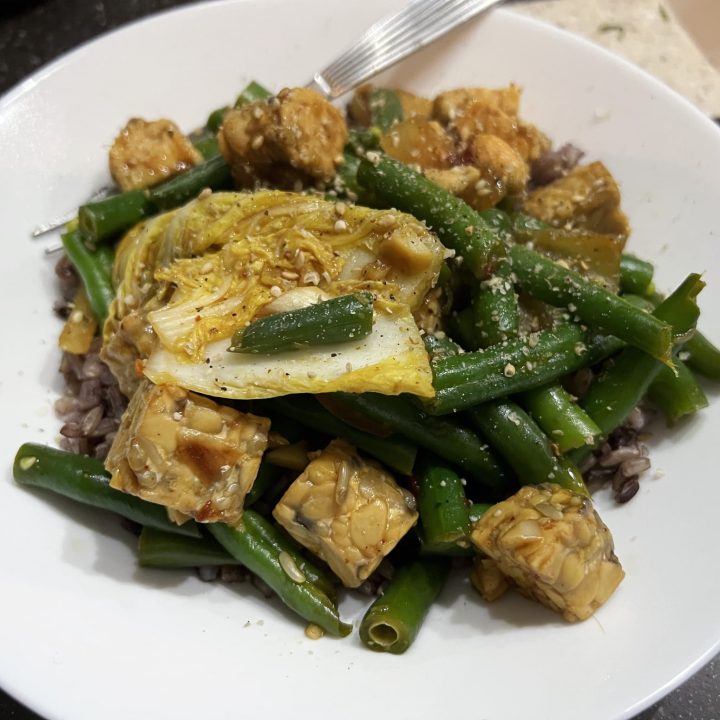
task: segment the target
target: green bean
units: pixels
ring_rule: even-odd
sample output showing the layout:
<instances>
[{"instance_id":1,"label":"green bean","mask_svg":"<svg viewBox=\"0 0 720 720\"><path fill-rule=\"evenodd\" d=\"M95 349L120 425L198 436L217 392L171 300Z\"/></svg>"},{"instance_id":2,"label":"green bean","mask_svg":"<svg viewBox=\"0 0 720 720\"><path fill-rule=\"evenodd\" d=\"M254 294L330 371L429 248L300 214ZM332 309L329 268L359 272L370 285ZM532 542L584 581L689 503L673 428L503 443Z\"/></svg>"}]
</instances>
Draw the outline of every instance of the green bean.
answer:
<instances>
[{"instance_id":1,"label":"green bean","mask_svg":"<svg viewBox=\"0 0 720 720\"><path fill-rule=\"evenodd\" d=\"M273 93L255 81L251 81L240 94L236 100L235 105L236 108L261 100L271 98Z\"/></svg>"},{"instance_id":2,"label":"green bean","mask_svg":"<svg viewBox=\"0 0 720 720\"><path fill-rule=\"evenodd\" d=\"M472 307L467 307L458 311L454 311L445 318L445 326L448 333L454 341L466 350L475 351L480 349L480 335L476 328L474 312Z\"/></svg>"},{"instance_id":3,"label":"green bean","mask_svg":"<svg viewBox=\"0 0 720 720\"><path fill-rule=\"evenodd\" d=\"M133 190L110 196L106 198L80 206L78 213L79 227L83 237L88 241L97 243L116 236L155 212L155 208L143 190Z\"/></svg>"},{"instance_id":4,"label":"green bean","mask_svg":"<svg viewBox=\"0 0 720 720\"><path fill-rule=\"evenodd\" d=\"M172 209L194 198L205 188L216 190L230 185L231 177L230 167L220 154L200 164L183 173L147 190L137 190L121 193L80 207L78 213L80 231L85 239L92 242L101 242L122 233L145 218L157 212Z\"/></svg>"},{"instance_id":5,"label":"green bean","mask_svg":"<svg viewBox=\"0 0 720 720\"><path fill-rule=\"evenodd\" d=\"M18 484L43 488L85 504L111 511L136 523L172 533L194 537L201 537L196 523L190 521L182 525L177 525L168 519L166 508L112 488L109 483L110 476L105 470L101 461L86 456L69 453L46 446L26 442L19 449L14 460L13 471L14 478Z\"/></svg>"},{"instance_id":6,"label":"green bean","mask_svg":"<svg viewBox=\"0 0 720 720\"><path fill-rule=\"evenodd\" d=\"M474 503L465 506L465 512L467 516L467 526L468 530L465 541L461 540L455 543L441 545L437 544L433 545L426 541L422 530L417 530L420 542L420 556L427 556L460 557L474 557L478 552L472 547L471 535L473 526L488 509L494 505L487 503Z\"/></svg>"},{"instance_id":7,"label":"green bean","mask_svg":"<svg viewBox=\"0 0 720 720\"><path fill-rule=\"evenodd\" d=\"M441 264L436 287L440 289L441 314L447 316L455 305L457 290L459 284L459 279L447 261Z\"/></svg>"},{"instance_id":8,"label":"green bean","mask_svg":"<svg viewBox=\"0 0 720 720\"><path fill-rule=\"evenodd\" d=\"M234 107L237 108L253 102L271 97L270 91L253 81L243 90L236 100ZM206 128L215 135L222 126L226 113L230 110L230 106L223 106L211 112L206 122ZM204 157L208 158L203 153Z\"/></svg>"},{"instance_id":9,"label":"green bean","mask_svg":"<svg viewBox=\"0 0 720 720\"><path fill-rule=\"evenodd\" d=\"M441 241L463 259L463 265L481 280L490 275L498 258L504 254L504 246L500 236L480 215L461 200L402 163L386 156L379 156L376 163L366 159L360 163L357 176L361 185L372 192L385 204L407 212L424 221L437 233Z\"/></svg>"},{"instance_id":10,"label":"green bean","mask_svg":"<svg viewBox=\"0 0 720 720\"><path fill-rule=\"evenodd\" d=\"M620 292L624 294L633 294L641 296L645 295L651 288L654 271L653 265L630 254L622 254L620 261L620 269L619 282Z\"/></svg>"},{"instance_id":11,"label":"green bean","mask_svg":"<svg viewBox=\"0 0 720 720\"><path fill-rule=\"evenodd\" d=\"M84 286L89 303L96 320L101 328L108 315L110 305L115 296L111 281L111 276L107 270L108 256L112 251L105 248L98 248L92 251L87 247L78 230L72 230L62 235L62 243L67 255L80 276Z\"/></svg>"},{"instance_id":12,"label":"green bean","mask_svg":"<svg viewBox=\"0 0 720 720\"><path fill-rule=\"evenodd\" d=\"M372 332L373 318L373 296L366 291L330 299L307 307L274 314L259 319L234 334L228 352L268 354L292 351L309 347L355 341L368 336Z\"/></svg>"},{"instance_id":13,"label":"green bean","mask_svg":"<svg viewBox=\"0 0 720 720\"><path fill-rule=\"evenodd\" d=\"M215 135L218 132L222 126L226 113L230 110L230 106L223 106L211 112L206 122L206 128Z\"/></svg>"},{"instance_id":14,"label":"green bean","mask_svg":"<svg viewBox=\"0 0 720 720\"><path fill-rule=\"evenodd\" d=\"M685 361L690 368L707 378L717 381L720 380L720 350L709 341L703 334L696 332L685 344L683 349L688 355Z\"/></svg>"},{"instance_id":15,"label":"green bean","mask_svg":"<svg viewBox=\"0 0 720 720\"><path fill-rule=\"evenodd\" d=\"M682 418L708 406L708 401L704 392L697 382L691 370L681 360L675 360L675 372L669 368L663 366L649 388L648 396L660 409L669 425L674 425Z\"/></svg>"},{"instance_id":16,"label":"green bean","mask_svg":"<svg viewBox=\"0 0 720 720\"><path fill-rule=\"evenodd\" d=\"M430 357L431 361L444 357L448 357L458 355L461 349L459 345L449 338L445 336L441 337L431 334L424 334L423 339L427 351Z\"/></svg>"},{"instance_id":17,"label":"green bean","mask_svg":"<svg viewBox=\"0 0 720 720\"><path fill-rule=\"evenodd\" d=\"M620 297L586 279L580 274L562 267L548 258L526 247L518 245L509 250L513 271L520 286L532 296L554 306L567 307L570 313L576 314L587 324L604 330L666 363L671 361L672 335L670 326L658 318L640 310Z\"/></svg>"},{"instance_id":18,"label":"green bean","mask_svg":"<svg viewBox=\"0 0 720 720\"><path fill-rule=\"evenodd\" d=\"M508 261L504 260L499 263L494 277L479 284L474 292L472 302L472 309L478 348L486 348L516 337L518 333L520 316L518 301L511 278L513 269Z\"/></svg>"},{"instance_id":19,"label":"green bean","mask_svg":"<svg viewBox=\"0 0 720 720\"><path fill-rule=\"evenodd\" d=\"M512 229L512 234L519 239L524 241L536 231L546 229L550 227L547 223L538 219L520 212L510 214Z\"/></svg>"},{"instance_id":20,"label":"green bean","mask_svg":"<svg viewBox=\"0 0 720 720\"><path fill-rule=\"evenodd\" d=\"M369 106L370 110L371 126L377 127L384 132L388 131L392 125L403 119L403 109L399 96L395 91L384 88L373 88L370 93L369 98Z\"/></svg>"},{"instance_id":21,"label":"green bean","mask_svg":"<svg viewBox=\"0 0 720 720\"><path fill-rule=\"evenodd\" d=\"M470 530L470 523L464 488L461 480L455 472L448 468L430 463L423 471L418 479L418 488L417 503L422 529L423 546L426 552L441 551L450 547L467 546L467 540Z\"/></svg>"},{"instance_id":22,"label":"green bean","mask_svg":"<svg viewBox=\"0 0 720 720\"><path fill-rule=\"evenodd\" d=\"M378 150L380 147L380 141L383 135L382 131L377 127L370 127L361 129L355 128L349 129L348 134L348 140L345 147L345 151L350 153L355 156L358 160L364 156L368 150Z\"/></svg>"},{"instance_id":23,"label":"green bean","mask_svg":"<svg viewBox=\"0 0 720 720\"><path fill-rule=\"evenodd\" d=\"M147 196L154 210L159 211L165 211L176 208L194 198L203 190L207 188L214 190L230 187L231 181L231 173L229 165L222 155L218 155L174 177L147 190Z\"/></svg>"},{"instance_id":24,"label":"green bean","mask_svg":"<svg viewBox=\"0 0 720 720\"><path fill-rule=\"evenodd\" d=\"M260 465L253 485L246 497L244 503L244 507L250 507L271 487L278 483L284 472L283 468L271 464L267 462L263 461Z\"/></svg>"},{"instance_id":25,"label":"green bean","mask_svg":"<svg viewBox=\"0 0 720 720\"><path fill-rule=\"evenodd\" d=\"M716 347L700 332L696 330L688 340L683 344L681 358L692 370L709 379L720 380L720 350ZM653 311L664 298L655 292L651 297L646 297L634 295L626 295L625 299L649 312Z\"/></svg>"},{"instance_id":26,"label":"green bean","mask_svg":"<svg viewBox=\"0 0 720 720\"><path fill-rule=\"evenodd\" d=\"M357 182L357 172L360 162L360 158L353 153L346 150L343 154L343 162L337 172L334 188L337 192L351 199L359 199L363 194L363 190Z\"/></svg>"},{"instance_id":27,"label":"green bean","mask_svg":"<svg viewBox=\"0 0 720 720\"><path fill-rule=\"evenodd\" d=\"M566 458L559 458L553 453L550 441L540 428L525 411L512 401L493 401L471 409L468 414L473 423L496 451L502 456L515 472L521 484L555 483L581 494L588 495L582 476L577 468Z\"/></svg>"},{"instance_id":28,"label":"green bean","mask_svg":"<svg viewBox=\"0 0 720 720\"><path fill-rule=\"evenodd\" d=\"M352 423L352 416L357 415L369 419L382 429L402 435L421 447L428 449L440 457L459 467L472 478L496 494L506 492L510 481L503 467L488 451L487 447L476 434L453 420L429 416L405 397L383 395L376 393L355 394L340 392L329 396L331 404L328 408L342 419Z\"/></svg>"},{"instance_id":29,"label":"green bean","mask_svg":"<svg viewBox=\"0 0 720 720\"><path fill-rule=\"evenodd\" d=\"M607 369L597 377L582 400L581 405L600 428L603 438L623 423L645 394L648 388L664 366L661 362L636 348L627 347L615 358ZM655 308L654 316L671 325L675 341L681 344L688 333L692 331L699 315L696 299L704 284L699 275L691 273L675 292ZM574 461L581 462L589 453L589 449L581 449L571 454Z\"/></svg>"},{"instance_id":30,"label":"green bean","mask_svg":"<svg viewBox=\"0 0 720 720\"><path fill-rule=\"evenodd\" d=\"M243 565L263 580L280 598L286 605L310 623L316 624L332 635L345 636L351 632L351 626L342 622L332 601L316 586L306 578L300 582L290 576L285 568L291 568L293 563L283 562L282 552L274 545L244 522L240 527L233 527L220 523L210 523L208 529L218 542ZM254 511L249 510L244 514L248 516ZM267 522L258 516L258 521Z\"/></svg>"},{"instance_id":31,"label":"green bean","mask_svg":"<svg viewBox=\"0 0 720 720\"><path fill-rule=\"evenodd\" d=\"M484 513L492 507L492 504L486 503L473 503L468 509L468 515L469 521L472 525L480 519Z\"/></svg>"},{"instance_id":32,"label":"green bean","mask_svg":"<svg viewBox=\"0 0 720 720\"><path fill-rule=\"evenodd\" d=\"M643 310L651 314L659 302L653 302L649 297L633 294L625 294L623 296L626 301Z\"/></svg>"},{"instance_id":33,"label":"green bean","mask_svg":"<svg viewBox=\"0 0 720 720\"><path fill-rule=\"evenodd\" d=\"M475 353L467 353L453 357L440 358L433 363L434 384L436 397L424 403L425 409L435 416L464 409L492 399L546 385L579 368L597 363L623 347L624 343L613 336L590 336L575 325L569 324L552 331L541 331L527 339L518 339Z\"/></svg>"},{"instance_id":34,"label":"green bean","mask_svg":"<svg viewBox=\"0 0 720 720\"><path fill-rule=\"evenodd\" d=\"M491 229L497 232L500 236L509 241L512 237L513 231L513 223L510 215L506 212L496 207L494 207L479 212L479 214Z\"/></svg>"},{"instance_id":35,"label":"green bean","mask_svg":"<svg viewBox=\"0 0 720 720\"><path fill-rule=\"evenodd\" d=\"M593 446L601 433L600 429L590 417L574 400L570 394L557 384L528 391L521 396L521 402L533 418L556 446L561 453L586 445Z\"/></svg>"},{"instance_id":36,"label":"green bean","mask_svg":"<svg viewBox=\"0 0 720 720\"><path fill-rule=\"evenodd\" d=\"M400 654L406 651L415 639L425 617L430 607L441 591L449 574L450 565L448 561L441 558L424 557L415 560L397 569L393 578L381 597L377 598L367 611L360 624L360 639L371 650Z\"/></svg>"},{"instance_id":37,"label":"green bean","mask_svg":"<svg viewBox=\"0 0 720 720\"><path fill-rule=\"evenodd\" d=\"M278 552L283 551L289 555L309 582L316 586L330 599L334 602L337 596L337 584L333 574L328 570L320 567L303 556L301 547L286 531L275 524L272 520L266 519L255 511L247 510L243 513L243 522L246 528L258 537L262 537L266 541L275 546Z\"/></svg>"},{"instance_id":38,"label":"green bean","mask_svg":"<svg viewBox=\"0 0 720 720\"><path fill-rule=\"evenodd\" d=\"M240 564L237 560L227 553L224 548L211 538L187 537L149 527L143 527L138 540L138 564L143 567L170 569L228 565L236 565Z\"/></svg>"},{"instance_id":39,"label":"green bean","mask_svg":"<svg viewBox=\"0 0 720 720\"><path fill-rule=\"evenodd\" d=\"M194 143L195 147L201 154L206 161L212 158L219 156L220 154L219 141L214 137L205 137Z\"/></svg>"},{"instance_id":40,"label":"green bean","mask_svg":"<svg viewBox=\"0 0 720 720\"><path fill-rule=\"evenodd\" d=\"M389 467L405 475L411 474L417 452L416 447L403 438L397 436L380 437L361 431L349 424L338 419L319 404L313 396L301 395L292 395L275 398L268 402L269 407L301 424L332 437L340 437L344 438L361 450L379 460Z\"/></svg>"}]
</instances>

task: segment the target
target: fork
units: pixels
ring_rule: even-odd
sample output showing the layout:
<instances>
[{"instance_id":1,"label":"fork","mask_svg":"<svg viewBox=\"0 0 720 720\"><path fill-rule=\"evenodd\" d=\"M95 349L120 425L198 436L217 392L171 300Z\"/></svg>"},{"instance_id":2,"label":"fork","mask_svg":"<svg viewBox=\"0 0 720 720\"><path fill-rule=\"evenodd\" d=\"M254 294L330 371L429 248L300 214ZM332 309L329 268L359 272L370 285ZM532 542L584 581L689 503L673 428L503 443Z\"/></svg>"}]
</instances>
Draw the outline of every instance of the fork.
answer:
<instances>
[{"instance_id":1,"label":"fork","mask_svg":"<svg viewBox=\"0 0 720 720\"><path fill-rule=\"evenodd\" d=\"M412 0L405 7L395 14L379 20L366 31L357 42L323 70L315 74L308 85L330 99L335 99L351 90L460 25L504 0ZM31 233L34 239L63 226L75 216L74 211L65 216L39 226ZM62 249L62 244L45 249L47 255Z\"/></svg>"},{"instance_id":2,"label":"fork","mask_svg":"<svg viewBox=\"0 0 720 720\"><path fill-rule=\"evenodd\" d=\"M383 70L388 68L411 54L433 42L441 36L504 0L413 0L397 13L380 20L370 27L353 46L348 49L323 70L315 74L308 85L330 99L335 99L362 84Z\"/></svg>"}]
</instances>

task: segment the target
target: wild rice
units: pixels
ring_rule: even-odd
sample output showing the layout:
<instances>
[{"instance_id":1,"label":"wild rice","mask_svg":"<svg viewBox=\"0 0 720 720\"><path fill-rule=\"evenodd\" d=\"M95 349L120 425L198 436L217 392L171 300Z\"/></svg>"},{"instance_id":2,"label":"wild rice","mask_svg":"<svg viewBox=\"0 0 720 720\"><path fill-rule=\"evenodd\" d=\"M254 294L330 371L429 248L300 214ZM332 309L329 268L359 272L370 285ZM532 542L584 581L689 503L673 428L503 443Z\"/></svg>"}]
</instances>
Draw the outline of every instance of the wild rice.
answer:
<instances>
[{"instance_id":1,"label":"wild rice","mask_svg":"<svg viewBox=\"0 0 720 720\"><path fill-rule=\"evenodd\" d=\"M562 177L575 167L584 154L584 152L571 144L566 144L555 150L548 150L532 164L531 173L531 185L536 187L546 185Z\"/></svg>"},{"instance_id":2,"label":"wild rice","mask_svg":"<svg viewBox=\"0 0 720 720\"><path fill-rule=\"evenodd\" d=\"M65 381L65 394L55 402L55 412L64 421L60 431L62 438L60 444L64 450L79 454L87 454L103 460L106 456L119 426L120 419L127 405L127 401L118 388L117 382L107 366L100 358L101 337L95 337L88 353L82 356L64 352L59 367ZM63 256L55 267L61 298L55 305L55 311L62 317L68 317L71 311L71 301L77 291L80 281L78 275L67 257Z\"/></svg>"},{"instance_id":3,"label":"wild rice","mask_svg":"<svg viewBox=\"0 0 720 720\"><path fill-rule=\"evenodd\" d=\"M636 407L623 425L611 434L607 440L588 460L581 469L588 483L596 485L610 482L617 502L624 503L630 500L638 492L640 476L652 466L648 454L648 448L641 442L643 430L647 425L652 413L646 407Z\"/></svg>"}]
</instances>

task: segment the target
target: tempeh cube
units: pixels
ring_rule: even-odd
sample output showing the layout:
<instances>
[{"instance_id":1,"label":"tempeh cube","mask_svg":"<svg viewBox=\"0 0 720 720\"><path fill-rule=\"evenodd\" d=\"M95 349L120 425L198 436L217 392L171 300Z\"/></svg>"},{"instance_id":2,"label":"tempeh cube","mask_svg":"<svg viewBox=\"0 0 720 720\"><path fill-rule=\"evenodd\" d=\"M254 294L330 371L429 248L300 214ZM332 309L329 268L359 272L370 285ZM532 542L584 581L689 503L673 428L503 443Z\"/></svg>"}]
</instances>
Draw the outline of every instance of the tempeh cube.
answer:
<instances>
[{"instance_id":1,"label":"tempeh cube","mask_svg":"<svg viewBox=\"0 0 720 720\"><path fill-rule=\"evenodd\" d=\"M244 499L254 482L267 441L270 423L268 419L241 412L173 385L155 385L144 381L133 396L106 461L106 467L112 475L111 483L113 487L167 507L171 517L177 519L186 515L202 522L220 521L235 525L241 518Z\"/></svg>"},{"instance_id":2,"label":"tempeh cube","mask_svg":"<svg viewBox=\"0 0 720 720\"><path fill-rule=\"evenodd\" d=\"M414 497L406 490L398 486L392 476L378 464L360 457L352 446L342 440L335 440L313 460L288 489L273 511L274 518L299 542L325 561L347 587L356 587L362 584L417 520Z\"/></svg>"}]
</instances>

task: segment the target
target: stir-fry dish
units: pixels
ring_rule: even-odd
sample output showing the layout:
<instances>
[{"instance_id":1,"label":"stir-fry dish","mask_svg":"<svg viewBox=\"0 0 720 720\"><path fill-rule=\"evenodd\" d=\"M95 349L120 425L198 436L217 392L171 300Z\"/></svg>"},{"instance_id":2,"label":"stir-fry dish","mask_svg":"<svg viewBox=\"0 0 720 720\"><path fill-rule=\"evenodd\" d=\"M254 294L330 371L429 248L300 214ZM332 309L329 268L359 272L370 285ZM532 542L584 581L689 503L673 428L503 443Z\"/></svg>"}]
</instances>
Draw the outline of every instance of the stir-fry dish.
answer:
<instances>
[{"instance_id":1,"label":"stir-fry dish","mask_svg":"<svg viewBox=\"0 0 720 720\"><path fill-rule=\"evenodd\" d=\"M521 88L459 88L429 99L398 89L363 86L342 111L308 88L284 89L275 94L252 82L232 106L215 110L201 129L187 136L169 119L131 119L113 142L108 159L117 192L83 206L63 233L64 256L57 267L62 297L55 310L66 319L59 340L67 392L55 405L63 419L61 450L28 443L19 449L14 466L16 482L53 491L118 514L138 536L138 563L149 568L195 568L203 580L250 580L269 596L276 595L305 621L308 637L349 634L337 607L341 588L373 597L358 632L369 649L402 654L410 645L451 571L468 576L483 602L494 602L512 588L574 622L588 619L611 597L625 576L609 530L597 514L587 488L609 487L619 503L631 499L650 464L643 429L653 413L674 424L708 405L696 375L720 380L720 352L696 330L701 277L692 273L667 297L654 288L652 264L624 252L631 232L618 184L606 166L569 144L555 149L544 132L520 118Z\"/></svg>"}]
</instances>

